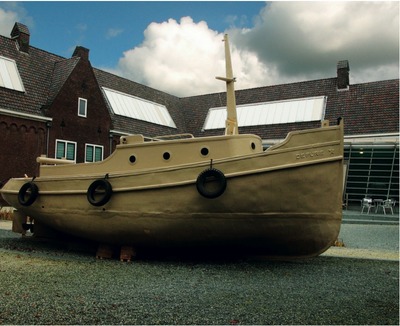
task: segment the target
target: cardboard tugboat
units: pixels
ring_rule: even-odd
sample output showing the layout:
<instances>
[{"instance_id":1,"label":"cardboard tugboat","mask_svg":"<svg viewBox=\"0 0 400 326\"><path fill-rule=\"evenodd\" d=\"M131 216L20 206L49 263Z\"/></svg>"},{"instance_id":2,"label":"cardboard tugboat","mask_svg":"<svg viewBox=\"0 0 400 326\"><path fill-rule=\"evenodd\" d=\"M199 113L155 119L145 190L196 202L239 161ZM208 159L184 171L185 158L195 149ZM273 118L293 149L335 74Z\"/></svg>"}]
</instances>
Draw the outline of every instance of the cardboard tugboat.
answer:
<instances>
[{"instance_id":1,"label":"cardboard tugboat","mask_svg":"<svg viewBox=\"0 0 400 326\"><path fill-rule=\"evenodd\" d=\"M343 131L343 121L331 127L327 121L323 121L321 128L290 132L283 142L264 150L259 136L238 133L233 77L228 40L225 35L226 77L216 77L227 83L227 115L225 135L199 138L188 137L166 138L155 138L147 142L142 135L122 136L114 153L103 161L94 163L75 163L70 161L40 157L36 160L40 165L40 176L33 178L12 178L1 190L2 197L21 213L33 219L37 223L69 235L111 245L128 246L137 250L195 250L200 249L212 252L219 249L232 252L291 258L316 256L328 249L336 240L340 229L342 213Z\"/></svg>"}]
</instances>

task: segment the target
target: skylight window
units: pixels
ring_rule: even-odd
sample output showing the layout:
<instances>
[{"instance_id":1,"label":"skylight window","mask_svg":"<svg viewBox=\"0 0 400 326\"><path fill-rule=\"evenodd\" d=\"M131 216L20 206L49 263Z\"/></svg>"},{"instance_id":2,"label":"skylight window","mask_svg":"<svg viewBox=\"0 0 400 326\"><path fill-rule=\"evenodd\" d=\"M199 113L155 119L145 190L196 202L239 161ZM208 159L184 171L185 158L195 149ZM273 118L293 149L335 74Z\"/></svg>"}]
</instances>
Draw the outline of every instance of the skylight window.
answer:
<instances>
[{"instance_id":1,"label":"skylight window","mask_svg":"<svg viewBox=\"0 0 400 326\"><path fill-rule=\"evenodd\" d=\"M243 105L237 105L237 114L239 127L264 125L281 124L298 122L319 121L323 120L325 111L326 101L325 95L320 97L307 98L282 101L267 102ZM226 107L218 107L209 109L203 128L205 130L225 128L225 122L227 114Z\"/></svg>"},{"instance_id":2,"label":"skylight window","mask_svg":"<svg viewBox=\"0 0 400 326\"><path fill-rule=\"evenodd\" d=\"M2 87L19 91L24 92L24 89L23 84L18 71L17 66L14 60L3 57L0 56L0 87Z\"/></svg>"},{"instance_id":3,"label":"skylight window","mask_svg":"<svg viewBox=\"0 0 400 326\"><path fill-rule=\"evenodd\" d=\"M146 100L124 93L113 90L103 87L103 90L112 109L115 114L124 116L160 125L176 128L176 126L167 109L165 106L157 103Z\"/></svg>"}]
</instances>

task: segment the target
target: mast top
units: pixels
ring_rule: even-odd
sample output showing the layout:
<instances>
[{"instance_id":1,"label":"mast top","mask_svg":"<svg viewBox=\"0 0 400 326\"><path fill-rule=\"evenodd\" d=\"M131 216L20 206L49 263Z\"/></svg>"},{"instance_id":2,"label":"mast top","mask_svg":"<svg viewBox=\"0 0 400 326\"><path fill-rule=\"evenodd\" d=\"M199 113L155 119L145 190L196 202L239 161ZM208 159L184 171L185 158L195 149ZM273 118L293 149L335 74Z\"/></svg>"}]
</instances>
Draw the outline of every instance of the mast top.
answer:
<instances>
[{"instance_id":1,"label":"mast top","mask_svg":"<svg viewBox=\"0 0 400 326\"><path fill-rule=\"evenodd\" d=\"M235 92L234 87L234 83L236 80L233 76L231 57L230 52L228 35L226 34L224 35L225 49L226 71L226 77L215 77L218 79L226 82L227 96L227 117L226 122L225 135L232 135L239 134L238 127L236 107Z\"/></svg>"}]
</instances>

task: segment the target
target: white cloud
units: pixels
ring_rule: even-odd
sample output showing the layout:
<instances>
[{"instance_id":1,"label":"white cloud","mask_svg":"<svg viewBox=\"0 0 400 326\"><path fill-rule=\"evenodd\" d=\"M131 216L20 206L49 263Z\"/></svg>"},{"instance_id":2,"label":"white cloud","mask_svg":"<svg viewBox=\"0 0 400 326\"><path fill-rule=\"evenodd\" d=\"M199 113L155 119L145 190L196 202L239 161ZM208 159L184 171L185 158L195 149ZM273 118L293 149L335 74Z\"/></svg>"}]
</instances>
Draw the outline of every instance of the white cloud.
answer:
<instances>
[{"instance_id":1,"label":"white cloud","mask_svg":"<svg viewBox=\"0 0 400 326\"><path fill-rule=\"evenodd\" d=\"M230 36L234 74L237 78L236 88L238 89L315 79L336 77L336 63L341 60L350 60L350 83L357 83L395 78L398 78L399 66L399 2L271 2L266 5L257 17L255 25L249 29L232 28L227 31ZM119 74L158 89L180 96L185 96L222 91L225 85L215 81L213 76L224 75L224 63L222 39L224 35L210 29L205 21L196 23L189 17L184 17L178 22L172 19L162 23L151 23L145 31L143 44L125 52L118 65ZM234 22L238 18L227 16L227 21Z\"/></svg>"},{"instance_id":2,"label":"white cloud","mask_svg":"<svg viewBox=\"0 0 400 326\"><path fill-rule=\"evenodd\" d=\"M223 91L225 87L224 83L215 80L214 76L225 76L224 47L222 41L224 35L210 29L204 21L196 23L189 17L184 17L178 22L170 18L167 22L150 24L144 33L145 40L140 46L125 52L118 65L119 74L158 89L180 96L185 96ZM266 69L263 64L259 62L255 55L245 50L238 51L231 45L233 64L235 68L236 75L240 80L240 88L249 87L253 79L258 79Z\"/></svg>"},{"instance_id":3,"label":"white cloud","mask_svg":"<svg viewBox=\"0 0 400 326\"><path fill-rule=\"evenodd\" d=\"M166 22L150 24L144 33L145 39L140 46L125 52L118 65L118 69L124 76L158 89L178 95L198 94L215 90L217 83L213 78L217 69L224 65L222 47L222 36L208 28L205 22L194 23L190 17L183 17L180 22L170 19Z\"/></svg>"},{"instance_id":4,"label":"white cloud","mask_svg":"<svg viewBox=\"0 0 400 326\"><path fill-rule=\"evenodd\" d=\"M335 77L335 65L337 61L347 59L350 63L351 73L358 76L369 76L374 80L398 77L398 68L393 70L394 65L398 67L399 49L399 2L360 2L273 2L265 7L261 12L256 25L245 33L237 29L233 31L234 40L238 47L254 52L260 60L268 66L273 65L279 73L277 82L282 81ZM376 70L375 76L362 70Z\"/></svg>"},{"instance_id":5,"label":"white cloud","mask_svg":"<svg viewBox=\"0 0 400 326\"><path fill-rule=\"evenodd\" d=\"M14 26L15 22L18 21L18 15L16 12L8 11L4 9L0 8L0 34L9 37L13 26Z\"/></svg>"},{"instance_id":6,"label":"white cloud","mask_svg":"<svg viewBox=\"0 0 400 326\"><path fill-rule=\"evenodd\" d=\"M364 82L380 80L385 80L399 78L399 63L392 63L394 64L376 65L359 69L354 70L356 71L350 71L350 78L352 84L364 83Z\"/></svg>"},{"instance_id":7,"label":"white cloud","mask_svg":"<svg viewBox=\"0 0 400 326\"><path fill-rule=\"evenodd\" d=\"M34 27L33 19L29 16L28 16L26 11L24 7L20 3L16 2L0 2L0 34L4 36L9 37L12 29L15 23L18 22L28 25L30 28Z\"/></svg>"},{"instance_id":8,"label":"white cloud","mask_svg":"<svg viewBox=\"0 0 400 326\"><path fill-rule=\"evenodd\" d=\"M77 23L75 27L78 32L82 33L87 31L88 27L87 24L83 23Z\"/></svg>"},{"instance_id":9,"label":"white cloud","mask_svg":"<svg viewBox=\"0 0 400 326\"><path fill-rule=\"evenodd\" d=\"M115 28L109 28L106 33L106 39L110 39L116 37L122 33L123 31L123 29Z\"/></svg>"}]
</instances>

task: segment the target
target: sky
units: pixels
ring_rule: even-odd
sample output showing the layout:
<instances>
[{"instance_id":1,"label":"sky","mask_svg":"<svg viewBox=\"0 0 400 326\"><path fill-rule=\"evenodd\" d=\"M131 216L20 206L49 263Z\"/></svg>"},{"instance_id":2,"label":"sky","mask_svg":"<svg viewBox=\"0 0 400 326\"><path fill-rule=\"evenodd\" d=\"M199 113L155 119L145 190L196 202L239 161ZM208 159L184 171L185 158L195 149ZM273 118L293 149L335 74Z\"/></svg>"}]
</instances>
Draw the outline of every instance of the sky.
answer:
<instances>
[{"instance_id":1,"label":"sky","mask_svg":"<svg viewBox=\"0 0 400 326\"><path fill-rule=\"evenodd\" d=\"M30 1L0 2L0 34L9 37L15 22L26 24L31 32L30 45L69 59L77 45L90 49L89 58L93 66L176 96L184 97L224 91L225 85L214 76L225 76L224 50L222 40L225 33L229 35L236 89L250 88L336 77L336 65L338 61L349 60L351 84L399 78L399 1L353 1L328 2L278 1L271 2L251 1L88 1L53 1Z\"/></svg>"}]
</instances>

